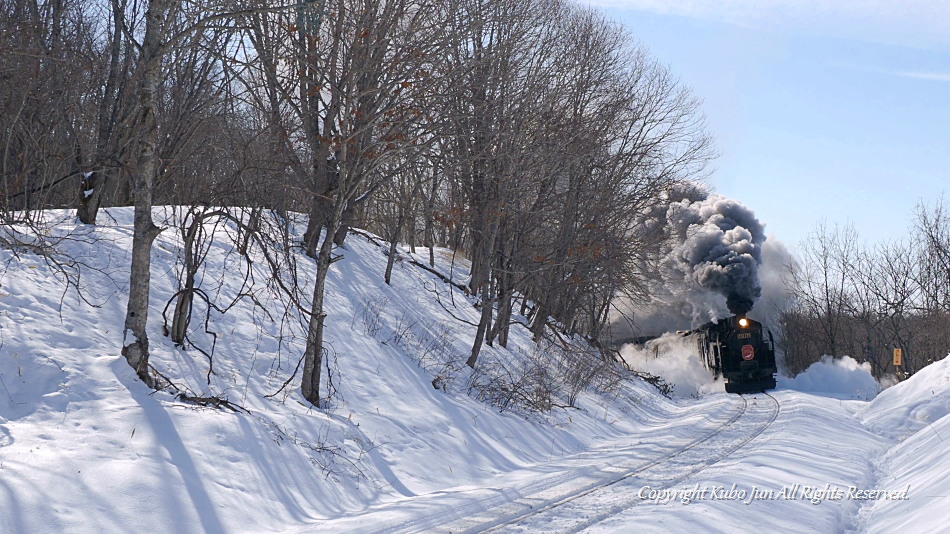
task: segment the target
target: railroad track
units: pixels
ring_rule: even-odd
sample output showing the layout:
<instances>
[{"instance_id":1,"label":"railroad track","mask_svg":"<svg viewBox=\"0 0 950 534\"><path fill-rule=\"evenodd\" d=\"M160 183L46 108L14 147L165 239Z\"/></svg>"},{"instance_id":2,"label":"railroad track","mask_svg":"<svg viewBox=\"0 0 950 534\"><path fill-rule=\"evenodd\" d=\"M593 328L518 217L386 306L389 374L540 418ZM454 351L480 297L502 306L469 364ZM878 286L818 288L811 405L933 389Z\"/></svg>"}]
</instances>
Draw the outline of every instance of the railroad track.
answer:
<instances>
[{"instance_id":1,"label":"railroad track","mask_svg":"<svg viewBox=\"0 0 950 534\"><path fill-rule=\"evenodd\" d=\"M380 532L395 533L437 532L446 533L504 532L552 530L559 532L578 532L642 502L636 490L646 484L654 488L670 488L722 460L754 439L773 423L780 413L779 402L769 394L739 397L735 411L704 435L650 460L634 459L619 465L612 466L576 481L571 473L546 478L513 492L500 491L497 495L459 506L445 512L438 512L385 528ZM605 509L602 503L605 493L611 493L611 505Z\"/></svg>"},{"instance_id":2,"label":"railroad track","mask_svg":"<svg viewBox=\"0 0 950 534\"><path fill-rule=\"evenodd\" d=\"M634 507L654 501L641 498L639 489L647 486L656 490L673 489L681 483L730 456L764 432L777 418L781 410L779 401L767 392L750 397L743 395L743 408L738 417L712 434L666 457L630 472L619 479L581 493L545 505L518 517L510 518L491 526L452 532L539 532L548 531L577 533ZM759 406L758 399L766 401ZM750 407L750 398L754 401Z\"/></svg>"}]
</instances>

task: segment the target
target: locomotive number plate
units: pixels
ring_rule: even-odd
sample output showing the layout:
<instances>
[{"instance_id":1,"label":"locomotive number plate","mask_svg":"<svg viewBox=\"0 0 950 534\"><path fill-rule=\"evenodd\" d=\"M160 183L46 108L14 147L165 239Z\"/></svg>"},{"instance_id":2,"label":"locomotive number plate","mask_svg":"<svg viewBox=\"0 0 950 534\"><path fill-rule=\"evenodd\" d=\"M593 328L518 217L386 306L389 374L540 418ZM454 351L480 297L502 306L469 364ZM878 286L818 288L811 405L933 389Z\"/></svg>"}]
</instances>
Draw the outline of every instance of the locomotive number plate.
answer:
<instances>
[{"instance_id":1,"label":"locomotive number plate","mask_svg":"<svg viewBox=\"0 0 950 534\"><path fill-rule=\"evenodd\" d=\"M738 339L747 339L751 338L751 333L740 333L736 335Z\"/></svg>"}]
</instances>

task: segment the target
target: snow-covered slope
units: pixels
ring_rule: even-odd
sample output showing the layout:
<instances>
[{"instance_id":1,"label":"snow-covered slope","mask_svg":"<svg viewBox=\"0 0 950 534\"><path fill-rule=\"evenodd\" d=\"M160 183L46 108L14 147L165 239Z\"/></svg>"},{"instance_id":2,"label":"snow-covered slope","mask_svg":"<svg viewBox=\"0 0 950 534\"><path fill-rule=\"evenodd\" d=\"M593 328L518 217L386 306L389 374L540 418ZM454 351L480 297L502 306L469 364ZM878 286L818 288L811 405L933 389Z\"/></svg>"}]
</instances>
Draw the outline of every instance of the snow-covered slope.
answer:
<instances>
[{"instance_id":1,"label":"snow-covered slope","mask_svg":"<svg viewBox=\"0 0 950 534\"><path fill-rule=\"evenodd\" d=\"M862 413L862 421L876 431L895 439L902 440L917 433L950 414L950 356L931 364L906 380L883 391L867 407Z\"/></svg>"},{"instance_id":2,"label":"snow-covered slope","mask_svg":"<svg viewBox=\"0 0 950 534\"><path fill-rule=\"evenodd\" d=\"M81 293L74 291L42 257L23 251L0 250L0 380L0 532L127 532L142 524L150 531L266 532L348 514L371 503L425 493L464 483L479 484L496 474L588 448L631 432L638 420L629 413L639 402L674 409L674 404L652 395L649 386L626 384L621 402L602 396L580 396L579 410L557 409L544 417L502 412L473 398L466 389L470 377L463 363L473 337L477 312L462 293L406 261L397 262L391 287L381 282L387 256L366 238L352 234L328 281L328 363L335 391L328 410L302 404L296 379L282 389L296 369L304 344L298 315L284 316L273 294L264 289L270 275L258 261L251 268L252 281L244 284L246 266L225 239L211 245L199 284L221 309L236 301L224 314L212 310L207 335L202 321L206 307L198 305L190 335L196 346L213 356L213 372L209 375L209 358L197 349L179 350L162 334L161 312L177 289L176 265L180 239L168 229L156 241L153 256L150 331L153 366L192 396L220 396L248 411L235 412L197 407L145 388L117 352L121 344L130 244L130 209L110 209L96 228L64 222L55 227L64 256L76 259ZM508 349L485 347L481 361L515 373L539 350L523 328L514 327ZM308 289L313 270L301 259L302 287ZM437 255L448 274L450 254Z\"/></svg>"},{"instance_id":3,"label":"snow-covered slope","mask_svg":"<svg viewBox=\"0 0 950 534\"><path fill-rule=\"evenodd\" d=\"M882 483L890 487L908 487L908 501L877 500L864 511L862 520L868 532L880 533L897 532L947 532L950 528L950 514L946 511L950 498L950 432L950 356L926 367L905 381L885 390L861 412L862 421L877 432L899 441L890 450L880 463Z\"/></svg>"},{"instance_id":4,"label":"snow-covered slope","mask_svg":"<svg viewBox=\"0 0 950 534\"><path fill-rule=\"evenodd\" d=\"M522 327L514 326L508 349L485 347L475 376L464 366L478 313L466 296L427 271L411 265L409 251L401 249L390 287L381 282L387 257L371 239L352 234L328 281L328 361L334 392L327 408L316 409L302 402L293 376L304 346L299 314L284 314L280 298L268 289L269 273L258 259L249 267L226 239L211 244L199 280L208 298L226 312L212 310L205 328L205 305L198 305L190 334L194 347L182 351L162 335L162 311L176 290L180 240L170 228L157 239L153 255L151 337L153 366L190 395L226 398L238 411L200 407L145 388L119 354L127 288L131 211L111 208L97 227L84 227L64 218L50 236L75 263L65 266L81 289L67 288L59 270L29 250L0 250L0 532L239 532L386 531L395 523L424 525L487 509L509 500L567 491L605 478L617 466L656 461L721 428L740 403L739 397L713 391L694 398L666 399L650 386L634 381L603 383L578 396L576 409L556 407L544 415L527 412L490 395L492 379L533 377L542 368L559 388L556 346L536 346ZM697 471L676 484L778 489L795 484L911 488L909 501L773 501L697 500L688 505L644 502L591 529L624 533L630 524L716 531L737 524L795 532L859 530L888 531L910 517L942 517L943 501L926 495L950 495L950 484L942 474L948 469L947 364L944 359L868 402L796 391L792 383L776 394L782 409L772 425L738 451ZM307 259L298 257L304 295L313 275ZM438 268L449 274L451 254L439 250ZM935 519L914 530L940 532Z\"/></svg>"}]
</instances>

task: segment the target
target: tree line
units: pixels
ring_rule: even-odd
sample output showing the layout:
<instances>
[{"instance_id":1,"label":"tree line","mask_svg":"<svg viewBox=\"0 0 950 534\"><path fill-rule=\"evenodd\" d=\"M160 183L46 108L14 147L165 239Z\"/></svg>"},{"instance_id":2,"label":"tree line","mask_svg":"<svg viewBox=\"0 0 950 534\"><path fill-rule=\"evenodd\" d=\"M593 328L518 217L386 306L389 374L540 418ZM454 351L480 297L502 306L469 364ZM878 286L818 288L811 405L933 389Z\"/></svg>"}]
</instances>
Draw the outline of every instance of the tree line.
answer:
<instances>
[{"instance_id":1,"label":"tree line","mask_svg":"<svg viewBox=\"0 0 950 534\"><path fill-rule=\"evenodd\" d=\"M158 387L148 361L149 279L152 243L170 222L155 219L153 205L183 206L178 226L184 245L180 286L168 335L184 344L196 295L204 223L222 218L239 228L236 244L242 254L258 246L274 269L274 280L306 318L307 337L300 384L304 398L320 404L326 278L352 226L369 229L392 242L384 281L389 284L397 242L428 247L450 247L469 260L472 268L463 283L481 311L467 365L475 368L483 344L506 345L510 327L520 321L540 339L550 327L596 340L608 323L610 308L618 296L644 297L651 253L662 239L645 218L676 184L702 177L712 153L697 101L620 26L597 12L565 0L175 0L0 0L0 225L38 225L43 209L70 209L83 224L95 225L104 206L132 206L134 215L130 289L122 353L144 382ZM313 261L317 275L306 292L297 286L293 267L300 261ZM292 238L286 223L301 214L306 227L301 240Z\"/></svg>"},{"instance_id":2,"label":"tree line","mask_svg":"<svg viewBox=\"0 0 950 534\"><path fill-rule=\"evenodd\" d=\"M932 205L920 204L916 211L914 224L904 240L866 245L852 226L818 225L802 244L798 260L787 261L784 278L791 300L777 318L786 365L793 374L802 371L824 354L836 357L847 355L870 364L873 374L878 377L897 374L911 374L950 353L950 217L942 200ZM900 366L893 366L893 349L901 349L902 361Z\"/></svg>"}]
</instances>

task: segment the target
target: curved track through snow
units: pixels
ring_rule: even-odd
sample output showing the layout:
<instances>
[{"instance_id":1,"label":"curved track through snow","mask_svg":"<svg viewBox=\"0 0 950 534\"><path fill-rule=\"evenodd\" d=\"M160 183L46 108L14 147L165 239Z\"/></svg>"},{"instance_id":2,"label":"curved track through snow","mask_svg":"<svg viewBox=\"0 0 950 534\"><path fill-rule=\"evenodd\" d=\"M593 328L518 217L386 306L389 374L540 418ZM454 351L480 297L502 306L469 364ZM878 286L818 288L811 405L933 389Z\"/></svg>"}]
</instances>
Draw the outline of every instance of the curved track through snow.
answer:
<instances>
[{"instance_id":1,"label":"curved track through snow","mask_svg":"<svg viewBox=\"0 0 950 534\"><path fill-rule=\"evenodd\" d=\"M726 420L702 436L646 462L642 458L604 469L594 481L580 484L546 484L524 489L514 498L481 500L453 511L451 515L438 513L388 528L386 532L412 533L417 532L467 533L484 532L578 532L644 502L638 495L639 488L646 486L656 489L671 488L734 453L763 432L775 421L780 412L779 402L768 393L738 396L738 409Z\"/></svg>"},{"instance_id":2,"label":"curved track through snow","mask_svg":"<svg viewBox=\"0 0 950 534\"><path fill-rule=\"evenodd\" d=\"M577 533L637 506L654 502L639 497L639 490L647 486L656 490L671 489L736 452L765 431L777 418L781 410L778 400L767 392L751 396L740 396L744 404L739 416L718 431L665 458L647 465L607 484L547 505L520 517L501 522L491 527L468 531L491 532L566 532Z\"/></svg>"}]
</instances>

